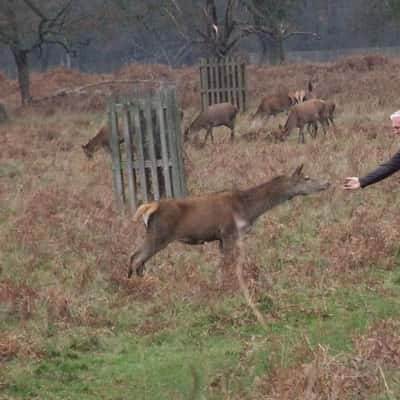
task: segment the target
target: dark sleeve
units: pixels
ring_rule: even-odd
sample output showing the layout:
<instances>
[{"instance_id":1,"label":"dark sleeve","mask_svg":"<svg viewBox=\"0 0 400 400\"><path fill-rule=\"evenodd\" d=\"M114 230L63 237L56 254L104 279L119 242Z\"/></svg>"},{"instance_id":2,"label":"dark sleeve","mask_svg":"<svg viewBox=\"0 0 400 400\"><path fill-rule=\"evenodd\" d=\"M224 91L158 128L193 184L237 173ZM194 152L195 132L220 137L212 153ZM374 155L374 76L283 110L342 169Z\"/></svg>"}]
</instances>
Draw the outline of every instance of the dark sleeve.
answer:
<instances>
[{"instance_id":1,"label":"dark sleeve","mask_svg":"<svg viewBox=\"0 0 400 400\"><path fill-rule=\"evenodd\" d=\"M399 170L400 170L400 150L389 160L381 164L375 169L368 174L364 176L359 179L361 188L363 188L367 186L375 183L384 179Z\"/></svg>"}]
</instances>

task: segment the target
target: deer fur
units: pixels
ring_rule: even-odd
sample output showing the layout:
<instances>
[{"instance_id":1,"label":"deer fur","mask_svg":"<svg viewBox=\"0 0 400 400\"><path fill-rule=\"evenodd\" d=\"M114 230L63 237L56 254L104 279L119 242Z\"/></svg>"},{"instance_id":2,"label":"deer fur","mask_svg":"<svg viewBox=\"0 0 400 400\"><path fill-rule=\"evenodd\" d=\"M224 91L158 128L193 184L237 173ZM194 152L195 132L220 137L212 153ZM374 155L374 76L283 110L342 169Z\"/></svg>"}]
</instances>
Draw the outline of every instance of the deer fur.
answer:
<instances>
[{"instance_id":1,"label":"deer fur","mask_svg":"<svg viewBox=\"0 0 400 400\"><path fill-rule=\"evenodd\" d=\"M88 159L92 158L94 153L98 151L99 149L103 148L107 153L111 153L111 150L109 142L109 130L107 125L103 125L98 131L96 135L89 140L86 144L82 146L84 152Z\"/></svg>"},{"instance_id":2,"label":"deer fur","mask_svg":"<svg viewBox=\"0 0 400 400\"><path fill-rule=\"evenodd\" d=\"M326 134L326 129L329 125L328 121L331 116L332 104L319 99L312 99L293 106L289 112L289 115L283 128L279 126L283 136L287 137L294 128L299 128L299 143L305 143L304 132L304 126L307 124L312 124L315 128L318 121L321 125L325 134Z\"/></svg>"},{"instance_id":3,"label":"deer fur","mask_svg":"<svg viewBox=\"0 0 400 400\"><path fill-rule=\"evenodd\" d=\"M89 140L85 145L81 145L83 150L88 159L92 158L94 153L101 149L105 149L106 153L111 154L110 138L109 129L107 125L103 125L98 131L96 135ZM119 137L119 144L124 143L124 137Z\"/></svg>"},{"instance_id":4,"label":"deer fur","mask_svg":"<svg viewBox=\"0 0 400 400\"><path fill-rule=\"evenodd\" d=\"M146 228L146 233L144 242L140 248L130 256L128 275L129 278L135 269L137 276L143 276L145 263L154 255L172 242L177 241L192 245L202 244L207 242L218 241L221 252L226 255L233 249L238 238L248 231L257 219L260 216L270 209L299 195L306 195L328 189L329 183L302 175L302 164L290 176L279 176L269 181L245 190L224 191L200 197L181 199L168 199L141 205L134 216L135 221L142 219Z\"/></svg>"},{"instance_id":5,"label":"deer fur","mask_svg":"<svg viewBox=\"0 0 400 400\"><path fill-rule=\"evenodd\" d=\"M334 113L336 108L336 104L332 101L324 101L325 103L325 108L323 113L326 121L326 126L332 125L336 132L336 126L334 120ZM311 122L309 123L308 124L308 130L311 136L315 139L317 135L318 129L318 124L315 122ZM313 128L312 130L311 132L311 128Z\"/></svg>"},{"instance_id":6,"label":"deer fur","mask_svg":"<svg viewBox=\"0 0 400 400\"><path fill-rule=\"evenodd\" d=\"M313 88L311 81L308 84L308 91L304 90L297 90L293 92L288 91L286 88L282 88L278 93L272 95L266 96L262 99L255 113L251 117L252 126L259 121L258 123L267 122L270 116L274 116L289 109L293 105L301 103L307 100L312 97L313 93L312 94Z\"/></svg>"},{"instance_id":7,"label":"deer fur","mask_svg":"<svg viewBox=\"0 0 400 400\"><path fill-rule=\"evenodd\" d=\"M233 141L235 133L234 131L235 127L235 121L238 110L235 106L229 103L218 103L210 106L198 115L184 132L184 141L187 141L190 135L198 134L203 128L207 131L204 139L203 146L204 146L209 135L213 144L214 140L212 132L214 127L225 126L231 129L231 141Z\"/></svg>"}]
</instances>

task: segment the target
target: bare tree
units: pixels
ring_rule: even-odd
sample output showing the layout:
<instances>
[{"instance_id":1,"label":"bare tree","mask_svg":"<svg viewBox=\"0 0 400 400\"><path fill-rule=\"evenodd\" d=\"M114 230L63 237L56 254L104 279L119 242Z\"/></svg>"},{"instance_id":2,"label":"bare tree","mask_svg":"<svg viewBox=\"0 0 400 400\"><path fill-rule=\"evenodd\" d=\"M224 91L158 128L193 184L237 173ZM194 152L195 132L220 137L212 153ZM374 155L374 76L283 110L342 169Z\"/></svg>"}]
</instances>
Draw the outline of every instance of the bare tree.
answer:
<instances>
[{"instance_id":1,"label":"bare tree","mask_svg":"<svg viewBox=\"0 0 400 400\"><path fill-rule=\"evenodd\" d=\"M77 25L82 22L82 15L77 16L73 7L74 0L2 0L0 3L0 43L8 47L12 54L16 65L22 105L31 103L29 54L38 50L40 51L45 44L61 46L65 50L67 54L73 54L74 50L71 40L71 33L76 31Z\"/></svg>"},{"instance_id":2,"label":"bare tree","mask_svg":"<svg viewBox=\"0 0 400 400\"><path fill-rule=\"evenodd\" d=\"M241 0L241 2L248 12L251 17L251 22L247 22L241 24L241 28L248 33L255 34L260 40L263 51L263 57L268 49L270 50L270 60L274 63L281 63L285 61L284 42L294 36L301 36L310 37L316 39L320 38L318 34L314 32L302 31L297 30L290 22L290 15L299 11L304 4L298 0Z\"/></svg>"},{"instance_id":3,"label":"bare tree","mask_svg":"<svg viewBox=\"0 0 400 400\"><path fill-rule=\"evenodd\" d=\"M223 6L223 12L218 13L216 0L204 0L203 4L198 4L192 1L188 9L188 2L180 4L177 0L169 0L166 4L164 11L169 15L180 35L184 40L187 46L200 46L206 49L207 54L219 57L228 55L233 51L241 39L250 34L247 30L242 28L238 22L241 9L240 0L226 0Z\"/></svg>"}]
</instances>

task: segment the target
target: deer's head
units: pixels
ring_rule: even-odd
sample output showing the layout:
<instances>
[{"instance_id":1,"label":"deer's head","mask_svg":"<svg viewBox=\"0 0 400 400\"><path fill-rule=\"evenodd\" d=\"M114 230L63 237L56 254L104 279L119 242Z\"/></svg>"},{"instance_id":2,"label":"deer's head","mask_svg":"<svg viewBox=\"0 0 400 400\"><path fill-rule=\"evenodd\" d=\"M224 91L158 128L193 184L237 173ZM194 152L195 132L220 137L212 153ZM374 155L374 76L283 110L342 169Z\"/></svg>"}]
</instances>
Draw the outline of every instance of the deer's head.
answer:
<instances>
[{"instance_id":1,"label":"deer's head","mask_svg":"<svg viewBox=\"0 0 400 400\"><path fill-rule=\"evenodd\" d=\"M91 159L93 156L93 149L89 144L91 143L89 143L85 145L82 145L82 150L83 148L84 153L88 159Z\"/></svg>"},{"instance_id":2,"label":"deer's head","mask_svg":"<svg viewBox=\"0 0 400 400\"><path fill-rule=\"evenodd\" d=\"M306 195L318 192L323 191L329 188L330 184L329 182L321 179L316 178L312 178L308 176L303 173L303 163L300 166L296 168L292 175L288 179L287 183L293 195L293 196L300 195Z\"/></svg>"}]
</instances>

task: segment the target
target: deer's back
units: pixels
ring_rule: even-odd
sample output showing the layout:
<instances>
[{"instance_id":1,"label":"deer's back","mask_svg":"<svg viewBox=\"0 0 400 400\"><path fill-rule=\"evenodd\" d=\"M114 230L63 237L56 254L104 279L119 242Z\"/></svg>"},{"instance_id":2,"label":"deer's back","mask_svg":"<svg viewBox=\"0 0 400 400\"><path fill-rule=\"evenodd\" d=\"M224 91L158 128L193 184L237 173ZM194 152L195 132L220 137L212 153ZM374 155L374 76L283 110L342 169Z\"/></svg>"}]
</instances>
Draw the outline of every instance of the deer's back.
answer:
<instances>
[{"instance_id":1,"label":"deer's back","mask_svg":"<svg viewBox=\"0 0 400 400\"><path fill-rule=\"evenodd\" d=\"M290 97L286 94L278 94L276 95L272 95L264 97L261 102L258 108L258 112L261 112L271 114L281 112L289 108L291 104Z\"/></svg>"},{"instance_id":2,"label":"deer's back","mask_svg":"<svg viewBox=\"0 0 400 400\"><path fill-rule=\"evenodd\" d=\"M195 120L192 125L193 130L205 128L209 126L216 127L221 125L230 124L235 117L238 111L236 107L229 103L221 103L219 104L211 105L198 116Z\"/></svg>"},{"instance_id":3,"label":"deer's back","mask_svg":"<svg viewBox=\"0 0 400 400\"><path fill-rule=\"evenodd\" d=\"M318 99L311 99L299 104L293 106L290 112L299 123L304 123L316 121L322 118L324 113L326 109L325 105L323 101Z\"/></svg>"},{"instance_id":4,"label":"deer's back","mask_svg":"<svg viewBox=\"0 0 400 400\"><path fill-rule=\"evenodd\" d=\"M189 235L196 235L198 238L203 237L203 239L217 236L224 230L231 229L234 222L233 218L232 203L232 195L229 191L202 197L176 200L161 200L159 210L155 213L152 224L158 233L167 232L175 238L187 237Z\"/></svg>"}]
</instances>

